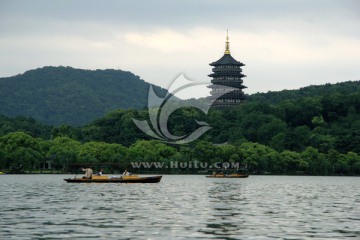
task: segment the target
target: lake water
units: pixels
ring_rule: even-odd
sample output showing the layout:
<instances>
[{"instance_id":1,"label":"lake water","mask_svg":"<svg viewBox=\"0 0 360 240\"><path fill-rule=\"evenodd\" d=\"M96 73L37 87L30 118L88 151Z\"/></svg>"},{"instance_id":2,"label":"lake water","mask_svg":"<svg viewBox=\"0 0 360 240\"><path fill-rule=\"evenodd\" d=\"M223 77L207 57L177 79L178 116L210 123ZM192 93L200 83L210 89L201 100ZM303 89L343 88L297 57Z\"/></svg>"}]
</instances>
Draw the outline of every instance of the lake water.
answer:
<instances>
[{"instance_id":1,"label":"lake water","mask_svg":"<svg viewBox=\"0 0 360 240\"><path fill-rule=\"evenodd\" d=\"M98 184L94 183L84 184L65 183L62 179L73 175L0 175L0 239L79 239L84 238L103 239L271 239L275 238L288 239L360 239L360 178L352 177L312 177L278 176L251 176L247 179L208 179L203 176L179 176L165 175L159 184Z\"/></svg>"}]
</instances>

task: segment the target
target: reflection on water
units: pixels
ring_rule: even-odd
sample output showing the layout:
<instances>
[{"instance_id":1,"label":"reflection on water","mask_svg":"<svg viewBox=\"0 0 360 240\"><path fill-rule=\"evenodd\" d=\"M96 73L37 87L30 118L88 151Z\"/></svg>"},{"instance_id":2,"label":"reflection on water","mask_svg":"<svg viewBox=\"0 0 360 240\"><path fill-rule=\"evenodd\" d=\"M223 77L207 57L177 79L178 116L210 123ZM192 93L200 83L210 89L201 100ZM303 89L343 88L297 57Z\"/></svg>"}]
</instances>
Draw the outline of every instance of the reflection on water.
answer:
<instances>
[{"instance_id":1,"label":"reflection on water","mask_svg":"<svg viewBox=\"0 0 360 240\"><path fill-rule=\"evenodd\" d=\"M213 236L222 237L225 239L232 239L230 236L237 232L241 229L242 218L241 205L244 201L242 201L241 187L242 181L246 181L248 179L237 179L234 181L227 181L223 179L219 179L208 187L208 196L211 210L211 217L210 215L206 224L206 228L203 228L199 231L211 236L208 237L215 237Z\"/></svg>"},{"instance_id":2,"label":"reflection on water","mask_svg":"<svg viewBox=\"0 0 360 240\"><path fill-rule=\"evenodd\" d=\"M0 175L0 239L74 239L85 238L108 239L262 239L275 238L298 239L327 239L360 238L360 191L359 178L345 177L305 177L251 176L247 179L208 179L203 176L164 176L159 184L76 184L66 183L61 179L73 176L56 175Z\"/></svg>"}]
</instances>

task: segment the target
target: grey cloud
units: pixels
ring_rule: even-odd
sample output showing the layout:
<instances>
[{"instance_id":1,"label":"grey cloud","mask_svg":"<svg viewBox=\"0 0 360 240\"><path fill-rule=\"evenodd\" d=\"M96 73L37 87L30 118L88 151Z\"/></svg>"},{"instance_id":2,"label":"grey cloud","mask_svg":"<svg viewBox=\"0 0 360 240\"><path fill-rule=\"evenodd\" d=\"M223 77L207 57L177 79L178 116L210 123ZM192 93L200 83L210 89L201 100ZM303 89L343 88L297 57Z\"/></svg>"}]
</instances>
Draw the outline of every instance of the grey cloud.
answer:
<instances>
[{"instance_id":1,"label":"grey cloud","mask_svg":"<svg viewBox=\"0 0 360 240\"><path fill-rule=\"evenodd\" d=\"M304 65L301 71L297 70L297 63L290 62L287 75L280 72L285 70L271 60L266 59L261 64L258 57L267 53L250 51L253 56L247 55L252 60L244 70L249 77L245 80L251 88L247 91L257 91L253 82L264 83L263 89L271 89L274 85L286 87L292 74L305 73L312 73L313 79L309 75L299 76L296 83L305 78L310 81L336 81L354 79L360 66L351 59L345 59L352 54L346 54L347 46L335 46L345 49L337 52L340 56L328 56L321 49L329 40L342 38L347 41L334 41L344 43L359 41L360 35L360 2L356 0L244 0L211 1L207 0L174 0L170 1L160 0L123 1L113 0L31 0L0 0L0 63L3 69L1 75L16 74L28 69L45 65L71 65L75 67L105 68L114 67L108 64L122 64L121 68L134 71L148 81L159 83L169 79L160 78L158 73L167 73L166 77L176 75L180 68L195 66L194 72L200 77L209 74L210 69L207 64L217 59L204 59L204 63L195 62L186 54L168 57L170 60L151 65L147 62L149 58L158 56L158 51L144 48L128 50L123 46L108 50L89 48L75 51L66 47L73 44L83 43L87 40L97 42L126 43L123 39L118 40L124 32L149 33L165 28L185 35L197 28L209 28L224 31L228 29L239 34L252 34L259 38L266 36L268 32L303 42L321 55L322 59L326 57L332 64L320 66L313 62L314 66ZM222 53L224 45L214 46L214 52ZM231 43L235 50L243 47L242 43ZM267 46L248 46L249 48L266 49ZM260 39L259 44L267 44L268 39ZM346 69L338 65L338 59L342 60L341 64L348 67ZM327 66L332 69L337 68L339 72L326 70ZM270 86L265 84L269 78L273 79ZM129 59L134 57L134 51L137 57L129 63ZM222 44L224 36L214 36L219 37ZM58 39L64 39L63 47ZM242 60L245 55L235 56ZM187 67L183 62L192 62ZM138 47L130 44L125 47Z\"/></svg>"}]
</instances>

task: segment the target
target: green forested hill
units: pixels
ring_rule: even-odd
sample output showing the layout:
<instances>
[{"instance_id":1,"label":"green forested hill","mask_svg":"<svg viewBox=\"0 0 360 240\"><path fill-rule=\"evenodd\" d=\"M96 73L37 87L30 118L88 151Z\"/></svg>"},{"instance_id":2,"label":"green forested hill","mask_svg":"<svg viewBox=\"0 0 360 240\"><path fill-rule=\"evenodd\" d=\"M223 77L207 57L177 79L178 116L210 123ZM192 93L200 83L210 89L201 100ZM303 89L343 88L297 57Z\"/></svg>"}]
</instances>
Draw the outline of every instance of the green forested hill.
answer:
<instances>
[{"instance_id":1,"label":"green forested hill","mask_svg":"<svg viewBox=\"0 0 360 240\"><path fill-rule=\"evenodd\" d=\"M9 116L24 116L31 117L41 122L54 125L65 124L69 124L74 126L81 125L100 117L112 110L121 108L126 109L130 108L141 109L147 106L147 99L149 84L130 72L109 69L107 70L90 70L76 69L69 67L45 67L28 71L23 74L5 78L0 78L0 113ZM160 95L164 95L167 91L158 87L153 88Z\"/></svg>"},{"instance_id":2,"label":"green forested hill","mask_svg":"<svg viewBox=\"0 0 360 240\"><path fill-rule=\"evenodd\" d=\"M74 126L83 125L103 116L110 111L117 109L143 109L147 104L147 100L149 84L135 75L129 72L118 70L90 70L76 69L69 67L45 67L28 71L23 74L5 78L0 78L0 113L9 116L20 116L31 117L38 121L46 124L55 125L66 124ZM360 91L360 81L349 81L343 83L312 86L305 87L297 90L285 90L277 92L258 93L247 96L247 102L265 102L271 104L279 103L285 100L298 100L305 97L318 97L336 93L348 94ZM166 90L158 87L154 87L155 92L160 96L165 94Z\"/></svg>"},{"instance_id":3,"label":"green forested hill","mask_svg":"<svg viewBox=\"0 0 360 240\"><path fill-rule=\"evenodd\" d=\"M178 145L168 144L153 139L142 132L136 127L132 119L149 120L148 110L124 109L114 110L88 124L76 128L65 125L53 127L42 124L31 118L18 117L11 118L0 115L0 168L10 172L20 172L27 170L39 169L44 161L51 160L55 169L66 171L71 164L87 163L91 162L96 164L113 163L131 169L131 161L160 162L168 165L172 161L186 162L195 161L208 164L230 161L247 165L250 173L293 174L330 175L360 175L360 93L357 89L359 82L347 82L343 83L309 88L308 93L301 97L301 90L284 91L268 95L264 93L265 99L250 99L241 105L233 108L223 109L211 109L207 115L194 108L186 107L177 110L171 115L167 124L170 133L179 136L191 133L199 127L196 120L207 122L212 128L197 140L188 144ZM175 169L174 172L195 172L200 169ZM165 167L162 171L171 171Z\"/></svg>"},{"instance_id":4,"label":"green forested hill","mask_svg":"<svg viewBox=\"0 0 360 240\"><path fill-rule=\"evenodd\" d=\"M313 85L294 90L270 91L266 93L257 93L247 96L247 101L258 101L270 103L278 103L285 100L298 100L305 97L313 97L317 96L318 97L335 93L342 94L348 94L358 92L360 92L360 81L349 81L345 82L333 84L328 83L323 85Z\"/></svg>"}]
</instances>

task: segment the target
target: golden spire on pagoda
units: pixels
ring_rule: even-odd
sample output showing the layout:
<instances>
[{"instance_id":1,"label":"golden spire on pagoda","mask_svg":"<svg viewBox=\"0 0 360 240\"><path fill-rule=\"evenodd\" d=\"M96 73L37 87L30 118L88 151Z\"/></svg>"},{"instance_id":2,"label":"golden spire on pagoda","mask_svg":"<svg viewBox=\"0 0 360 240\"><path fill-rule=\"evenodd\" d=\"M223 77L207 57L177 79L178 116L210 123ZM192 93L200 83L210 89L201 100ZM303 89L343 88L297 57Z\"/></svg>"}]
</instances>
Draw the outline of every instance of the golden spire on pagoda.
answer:
<instances>
[{"instance_id":1,"label":"golden spire on pagoda","mask_svg":"<svg viewBox=\"0 0 360 240\"><path fill-rule=\"evenodd\" d=\"M226 43L225 47L225 51L224 54L230 54L229 46L229 42L228 31L227 29Z\"/></svg>"}]
</instances>

